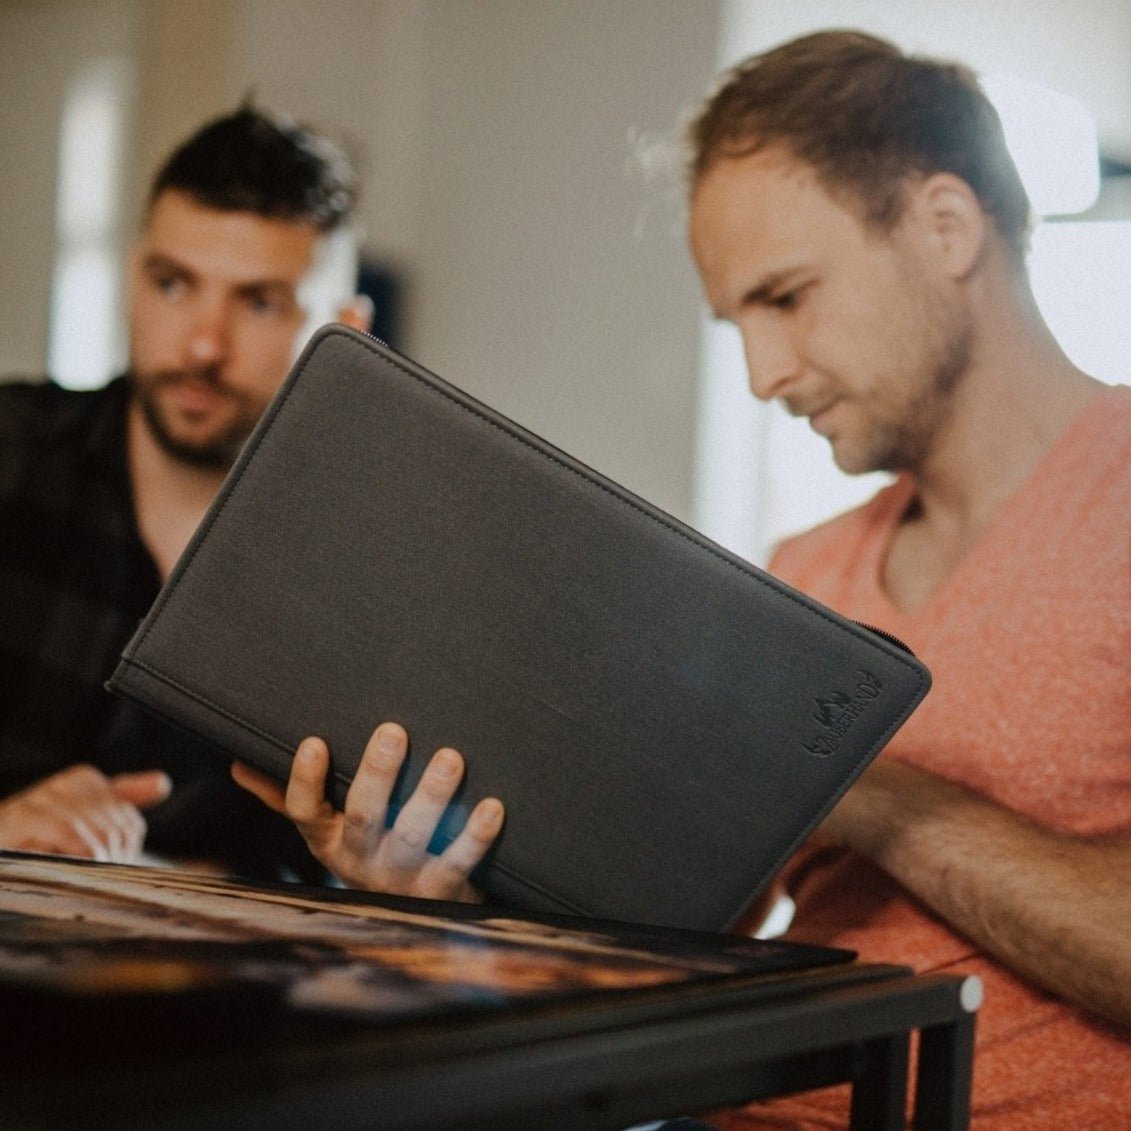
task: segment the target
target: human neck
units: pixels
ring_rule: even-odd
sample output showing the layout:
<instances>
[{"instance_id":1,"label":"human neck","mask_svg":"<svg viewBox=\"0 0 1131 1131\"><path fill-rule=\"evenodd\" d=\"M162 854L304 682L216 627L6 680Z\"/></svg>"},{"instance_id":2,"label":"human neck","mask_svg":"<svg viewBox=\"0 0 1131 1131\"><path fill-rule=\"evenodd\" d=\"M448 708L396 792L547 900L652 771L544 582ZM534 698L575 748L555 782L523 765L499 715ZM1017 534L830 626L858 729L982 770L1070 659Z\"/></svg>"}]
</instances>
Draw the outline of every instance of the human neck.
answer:
<instances>
[{"instance_id":1,"label":"human neck","mask_svg":"<svg viewBox=\"0 0 1131 1131\"><path fill-rule=\"evenodd\" d=\"M982 307L995 312L992 324L976 328L970 365L954 391L951 410L921 465L913 471L923 512L949 512L953 523L978 526L988 520L1034 469L1076 415L1103 386L1069 362L1040 317L1027 292L1009 302L987 296Z\"/></svg>"},{"instance_id":2,"label":"human neck","mask_svg":"<svg viewBox=\"0 0 1131 1131\"><path fill-rule=\"evenodd\" d=\"M916 488L915 501L896 530L885 565L884 584L891 600L906 612L924 604L970 550L1010 496L1023 484L1075 417L1103 386L1069 362L1041 319L1025 287L1018 282L1015 294L983 297L981 309L995 312L992 324L976 326L970 364L953 393L949 412L924 460L910 472Z\"/></svg>"},{"instance_id":3,"label":"human neck","mask_svg":"<svg viewBox=\"0 0 1131 1131\"><path fill-rule=\"evenodd\" d=\"M142 540L153 557L163 581L167 578L213 499L225 475L225 470L199 467L174 458L157 443L137 401L132 399L127 418L127 442L128 464L135 515Z\"/></svg>"}]
</instances>

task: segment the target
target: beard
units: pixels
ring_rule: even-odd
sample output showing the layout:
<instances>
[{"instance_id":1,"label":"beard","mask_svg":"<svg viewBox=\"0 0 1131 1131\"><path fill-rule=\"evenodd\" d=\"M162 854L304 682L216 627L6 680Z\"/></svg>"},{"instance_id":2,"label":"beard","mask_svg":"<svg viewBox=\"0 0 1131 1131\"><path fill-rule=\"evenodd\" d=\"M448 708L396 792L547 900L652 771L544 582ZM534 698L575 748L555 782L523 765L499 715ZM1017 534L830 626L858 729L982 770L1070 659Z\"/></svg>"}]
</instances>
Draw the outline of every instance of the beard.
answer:
<instances>
[{"instance_id":1,"label":"beard","mask_svg":"<svg viewBox=\"0 0 1131 1131\"><path fill-rule=\"evenodd\" d=\"M180 463L207 470L227 471L231 467L258 420L260 408L247 405L246 400L226 387L216 368L210 366L189 370L169 370L146 374L133 373L130 378L132 391L140 407L148 429L161 450ZM188 439L177 436L162 407L160 391L186 380L209 386L240 405L240 411L229 423L212 434L200 439Z\"/></svg>"},{"instance_id":2,"label":"beard","mask_svg":"<svg viewBox=\"0 0 1131 1131\"><path fill-rule=\"evenodd\" d=\"M892 472L907 471L914 472L921 468L933 449L937 438L950 417L953 406L953 394L970 365L970 334L954 334L945 344L944 350L933 357L927 378L920 387L917 395L904 404L902 414L886 426L879 426L873 439L873 463L876 470Z\"/></svg>"},{"instance_id":3,"label":"beard","mask_svg":"<svg viewBox=\"0 0 1131 1131\"><path fill-rule=\"evenodd\" d=\"M912 352L903 352L876 393L873 412L867 433L853 453L838 453L834 444L834 457L841 469L851 474L875 471L916 473L930 457L954 410L955 394L969 370L973 352L972 318L963 306L929 298L911 312L911 319L896 339L915 344Z\"/></svg>"}]
</instances>

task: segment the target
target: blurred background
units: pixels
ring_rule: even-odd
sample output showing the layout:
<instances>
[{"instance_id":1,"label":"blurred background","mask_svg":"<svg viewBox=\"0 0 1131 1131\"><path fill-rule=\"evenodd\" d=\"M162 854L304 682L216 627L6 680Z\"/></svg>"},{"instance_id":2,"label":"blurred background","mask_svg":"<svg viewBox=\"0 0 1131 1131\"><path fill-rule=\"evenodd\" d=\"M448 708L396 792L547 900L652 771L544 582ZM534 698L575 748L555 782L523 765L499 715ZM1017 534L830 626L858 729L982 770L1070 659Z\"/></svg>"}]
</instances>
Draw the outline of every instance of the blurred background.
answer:
<instances>
[{"instance_id":1,"label":"blurred background","mask_svg":"<svg viewBox=\"0 0 1131 1131\"><path fill-rule=\"evenodd\" d=\"M985 75L1042 221L1034 234L1031 270L1039 302L1070 357L1094 375L1113 382L1131 380L1131 6L1126 0L950 0L946 3L843 0L12 0L0 0L0 191L0 378L49 374L76 388L100 384L125 364L119 276L150 174L168 150L207 118L233 108L245 95L330 131L354 156L364 185L360 216L366 284L378 298L382 333L417 360L742 555L761 564L774 540L870 495L877 480L842 477L808 427L749 397L735 334L708 321L685 245L681 175L669 142L722 67L756 50L818 27L855 26L885 35L911 49L961 58Z\"/></svg>"}]
</instances>

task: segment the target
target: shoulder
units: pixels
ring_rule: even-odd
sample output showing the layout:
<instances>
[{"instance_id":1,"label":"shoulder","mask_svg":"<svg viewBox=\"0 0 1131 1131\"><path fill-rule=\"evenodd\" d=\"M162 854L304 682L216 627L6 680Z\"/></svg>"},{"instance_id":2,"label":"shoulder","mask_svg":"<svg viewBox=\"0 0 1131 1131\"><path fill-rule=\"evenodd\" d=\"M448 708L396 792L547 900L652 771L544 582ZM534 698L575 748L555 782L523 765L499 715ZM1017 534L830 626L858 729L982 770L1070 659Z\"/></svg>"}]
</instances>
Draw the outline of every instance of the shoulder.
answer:
<instances>
[{"instance_id":1,"label":"shoulder","mask_svg":"<svg viewBox=\"0 0 1131 1131\"><path fill-rule=\"evenodd\" d=\"M1131 484L1131 386L1119 385L1102 394L1098 399L1098 415L1102 417L1105 433L1096 437L1097 444L1107 451L1109 464L1115 469L1126 484Z\"/></svg>"},{"instance_id":2,"label":"shoulder","mask_svg":"<svg viewBox=\"0 0 1131 1131\"><path fill-rule=\"evenodd\" d=\"M1052 544L1064 543L1065 553L1077 557L1086 553L1089 567L1102 568L1106 561L1107 575L1124 579L1124 592L1131 591L1131 386L1116 386L1099 394L1068 437L1064 447L1064 458L1044 468L1043 486L1051 501L1046 517L1045 538Z\"/></svg>"},{"instance_id":3,"label":"shoulder","mask_svg":"<svg viewBox=\"0 0 1131 1131\"><path fill-rule=\"evenodd\" d=\"M24 442L39 444L77 439L89 433L98 421L124 410L126 399L125 378L118 378L102 388L78 391L64 388L50 381L12 381L0 383L0 445Z\"/></svg>"},{"instance_id":4,"label":"shoulder","mask_svg":"<svg viewBox=\"0 0 1131 1131\"><path fill-rule=\"evenodd\" d=\"M1131 386L1119 385L1102 390L1070 426L1058 445L1054 456L1046 461L1040 470L1046 490L1070 492L1072 505L1078 509L1087 500L1100 507L1106 497L1113 505L1126 506L1131 499Z\"/></svg>"},{"instance_id":5,"label":"shoulder","mask_svg":"<svg viewBox=\"0 0 1131 1131\"><path fill-rule=\"evenodd\" d=\"M1082 431L1094 433L1112 432L1123 444L1131 443L1131 385L1118 384L1101 389L1081 413L1077 421Z\"/></svg>"},{"instance_id":6,"label":"shoulder","mask_svg":"<svg viewBox=\"0 0 1131 1131\"><path fill-rule=\"evenodd\" d=\"M49 407L64 390L47 381L21 380L7 380L0 384L0 435L7 437L26 431L33 420L44 411L50 411Z\"/></svg>"},{"instance_id":7,"label":"shoulder","mask_svg":"<svg viewBox=\"0 0 1131 1131\"><path fill-rule=\"evenodd\" d=\"M1093 419L1098 419L1097 428L1110 429L1112 446L1122 455L1126 455L1131 449L1131 385L1118 385L1101 393L1097 398L1096 412L1092 414Z\"/></svg>"}]
</instances>

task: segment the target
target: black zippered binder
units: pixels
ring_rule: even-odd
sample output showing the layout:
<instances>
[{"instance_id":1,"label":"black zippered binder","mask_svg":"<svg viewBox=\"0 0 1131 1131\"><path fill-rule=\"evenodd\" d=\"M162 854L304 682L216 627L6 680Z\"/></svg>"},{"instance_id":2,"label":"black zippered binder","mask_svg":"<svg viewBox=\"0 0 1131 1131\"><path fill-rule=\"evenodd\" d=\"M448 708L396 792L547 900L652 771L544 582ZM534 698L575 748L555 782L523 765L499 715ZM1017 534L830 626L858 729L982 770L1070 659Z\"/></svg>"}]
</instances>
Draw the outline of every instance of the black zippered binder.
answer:
<instances>
[{"instance_id":1,"label":"black zippered binder","mask_svg":"<svg viewBox=\"0 0 1131 1131\"><path fill-rule=\"evenodd\" d=\"M284 782L298 741L316 733L332 748L334 800L341 801L371 729L383 719L405 725L413 746L398 797L406 797L435 748L454 744L469 764L464 786L438 837L451 838L476 800L494 794L507 804L506 827L477 877L491 899L527 908L715 931L733 922L915 708L929 688L929 672L908 651L791 589L378 341L338 326L316 333L259 424L107 686Z\"/></svg>"}]
</instances>

